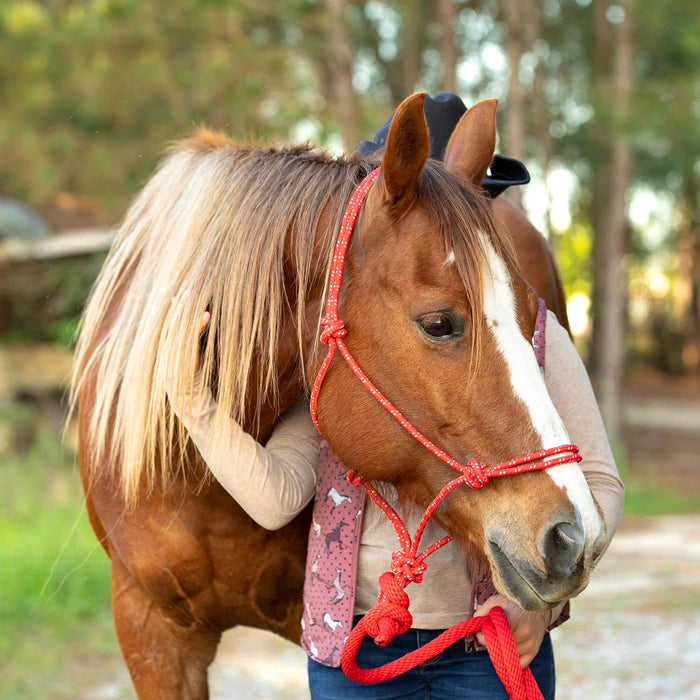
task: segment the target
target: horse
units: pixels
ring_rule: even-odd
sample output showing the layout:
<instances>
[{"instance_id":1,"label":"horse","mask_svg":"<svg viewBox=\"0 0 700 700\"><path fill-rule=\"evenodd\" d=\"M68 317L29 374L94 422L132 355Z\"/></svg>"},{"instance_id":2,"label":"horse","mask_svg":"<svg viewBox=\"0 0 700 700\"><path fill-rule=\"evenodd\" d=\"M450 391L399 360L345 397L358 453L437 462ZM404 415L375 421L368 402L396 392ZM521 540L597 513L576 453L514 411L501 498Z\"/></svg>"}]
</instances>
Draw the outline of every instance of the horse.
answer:
<instances>
[{"instance_id":1,"label":"horse","mask_svg":"<svg viewBox=\"0 0 700 700\"><path fill-rule=\"evenodd\" d=\"M201 344L201 378L217 398L218 421L232 417L263 444L284 410L307 391L323 359L318 329L335 240L346 203L357 184L380 163L382 171L366 197L348 253L341 304L353 354L369 376L424 434L449 453L490 463L570 441L548 394L530 345L540 296L566 326L564 296L548 246L519 209L503 198L490 202L479 187L494 155L496 100L485 100L471 107L454 130L442 163L429 159L429 136L423 113L424 94L414 94L398 107L383 152L375 157L335 157L301 146L256 148L205 129L175 146L131 205L85 309L71 394L78 411L80 469L90 523L111 561L112 608L118 640L139 698L208 697L207 673L223 630L239 625L258 627L299 643L306 545L311 525L310 506L283 528L271 532L256 524L212 477L169 405L166 390L192 391L199 317L207 307L212 318ZM570 464L492 481L481 490L455 489L436 515L441 525L468 551L490 564L496 589L528 610L551 607L585 588L606 527L579 468ZM409 437L376 404L343 363L332 362L318 404L318 418L330 446L347 467L368 480L393 484L403 501L423 509L456 473ZM575 543L558 535L560 523L570 523ZM526 582L517 570L544 574Z\"/></svg>"}]
</instances>

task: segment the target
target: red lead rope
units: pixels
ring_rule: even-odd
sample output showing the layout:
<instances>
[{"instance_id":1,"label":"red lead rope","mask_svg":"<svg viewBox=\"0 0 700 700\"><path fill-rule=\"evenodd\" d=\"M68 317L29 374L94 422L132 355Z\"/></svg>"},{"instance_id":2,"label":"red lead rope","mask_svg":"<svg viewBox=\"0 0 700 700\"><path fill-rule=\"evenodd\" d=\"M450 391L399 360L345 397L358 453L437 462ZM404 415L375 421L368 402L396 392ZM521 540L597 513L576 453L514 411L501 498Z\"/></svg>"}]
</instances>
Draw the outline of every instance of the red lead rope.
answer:
<instances>
[{"instance_id":1,"label":"red lead rope","mask_svg":"<svg viewBox=\"0 0 700 700\"><path fill-rule=\"evenodd\" d=\"M369 611L352 631L345 644L342 654L342 667L345 674L354 681L364 683L377 683L397 676L432 658L449 646L467 635L483 632L491 660L497 673L510 697L516 700L544 700L530 669L521 670L518 653L508 621L501 607L494 607L487 616L477 617L458 623L424 646L409 653L402 657L375 669L361 669L356 662L356 655L366 634L366 621L372 611Z\"/></svg>"},{"instance_id":2,"label":"red lead rope","mask_svg":"<svg viewBox=\"0 0 700 700\"><path fill-rule=\"evenodd\" d=\"M473 618L457 624L423 647L379 668L363 669L356 664L356 654L365 636L371 635L377 644L386 645L398 634L406 632L412 625L408 596L404 589L411 582L420 583L426 568L425 559L452 539L448 534L419 554L418 549L423 532L431 515L452 490L464 484L475 489L485 486L490 478L543 469L562 464L582 460L577 447L571 444L550 448L492 465L486 465L473 458L462 464L448 455L417 430L368 378L350 353L343 339L348 333L338 314L339 298L346 253L355 222L368 191L379 173L378 167L360 183L349 200L342 222L333 257L325 315L321 320L321 342L328 345L328 350L313 386L310 403L311 417L320 434L324 435L318 422L317 406L321 385L337 350L367 390L401 425L404 429L442 461L460 472L460 476L447 484L427 508L412 539L398 515L372 485L349 470L347 479L353 484L362 483L369 497L389 518L399 539L400 549L393 553L390 571L383 573L379 580L380 591L378 604L368 612L351 632L342 652L342 667L348 678L361 683L375 683L392 678L428 660L462 637L483 630L493 665L511 697L520 700L535 700L542 697L530 669L522 670L510 627L501 607L492 609L489 616Z\"/></svg>"}]
</instances>

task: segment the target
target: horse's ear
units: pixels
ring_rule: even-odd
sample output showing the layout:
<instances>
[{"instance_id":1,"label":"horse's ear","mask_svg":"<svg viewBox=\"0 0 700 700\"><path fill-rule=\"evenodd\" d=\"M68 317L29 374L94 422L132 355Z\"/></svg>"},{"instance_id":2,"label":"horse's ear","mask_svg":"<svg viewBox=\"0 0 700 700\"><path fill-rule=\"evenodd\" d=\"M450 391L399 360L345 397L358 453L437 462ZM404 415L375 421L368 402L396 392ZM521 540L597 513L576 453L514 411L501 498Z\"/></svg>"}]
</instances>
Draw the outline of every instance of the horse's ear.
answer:
<instances>
[{"instance_id":1,"label":"horse's ear","mask_svg":"<svg viewBox=\"0 0 700 700\"><path fill-rule=\"evenodd\" d=\"M479 185L486 175L488 168L493 160L496 141L496 112L498 103L498 99L487 99L479 102L474 105L463 115L455 128L446 148L444 161L446 169L452 173Z\"/></svg>"},{"instance_id":2,"label":"horse's ear","mask_svg":"<svg viewBox=\"0 0 700 700\"><path fill-rule=\"evenodd\" d=\"M423 108L426 92L415 94L405 99L398 107L391 123L382 160L381 179L386 203L395 208L402 209L413 201L421 172L430 151L429 134Z\"/></svg>"}]
</instances>

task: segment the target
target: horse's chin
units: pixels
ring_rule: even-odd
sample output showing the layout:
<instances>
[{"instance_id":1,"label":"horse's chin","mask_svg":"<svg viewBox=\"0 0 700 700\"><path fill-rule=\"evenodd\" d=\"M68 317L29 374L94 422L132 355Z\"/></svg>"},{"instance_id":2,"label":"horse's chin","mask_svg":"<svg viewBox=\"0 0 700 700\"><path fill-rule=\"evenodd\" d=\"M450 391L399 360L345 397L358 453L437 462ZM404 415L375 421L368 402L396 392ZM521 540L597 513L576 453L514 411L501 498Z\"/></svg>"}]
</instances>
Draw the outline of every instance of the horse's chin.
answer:
<instances>
[{"instance_id":1,"label":"horse's chin","mask_svg":"<svg viewBox=\"0 0 700 700\"><path fill-rule=\"evenodd\" d=\"M491 567L494 585L497 591L525 610L534 611L554 608L560 603L580 593L588 584L588 574L579 569L570 579L563 581L556 581L528 563L511 556L509 557L497 543L489 540L487 556Z\"/></svg>"}]
</instances>

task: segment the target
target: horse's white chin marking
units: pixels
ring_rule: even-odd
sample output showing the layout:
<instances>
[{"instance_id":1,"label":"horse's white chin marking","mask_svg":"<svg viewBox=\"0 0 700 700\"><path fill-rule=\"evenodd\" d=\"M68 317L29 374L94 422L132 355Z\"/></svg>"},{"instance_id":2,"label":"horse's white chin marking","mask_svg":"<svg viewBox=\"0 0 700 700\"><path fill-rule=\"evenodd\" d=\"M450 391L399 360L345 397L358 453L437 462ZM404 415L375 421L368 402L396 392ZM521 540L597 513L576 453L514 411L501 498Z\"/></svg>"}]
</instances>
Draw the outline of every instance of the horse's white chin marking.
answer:
<instances>
[{"instance_id":1,"label":"horse's white chin marking","mask_svg":"<svg viewBox=\"0 0 700 700\"><path fill-rule=\"evenodd\" d=\"M515 302L507 269L488 240L484 235L484 243L488 253L489 270L484 270L484 313L489 327L496 339L498 347L509 369L514 394L526 405L534 429L540 436L543 449L571 442L566 429L550 398L530 344L522 335L515 310ZM565 489L584 530L587 543L595 541L601 535L603 524L581 469L575 464L567 464L546 469L547 473L560 488Z\"/></svg>"}]
</instances>

